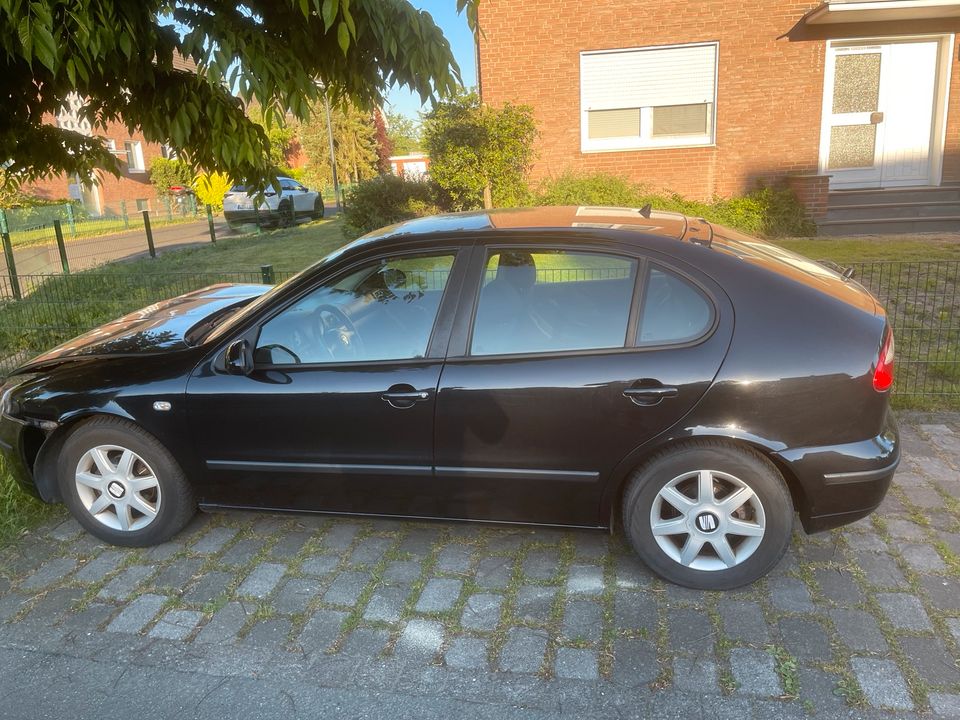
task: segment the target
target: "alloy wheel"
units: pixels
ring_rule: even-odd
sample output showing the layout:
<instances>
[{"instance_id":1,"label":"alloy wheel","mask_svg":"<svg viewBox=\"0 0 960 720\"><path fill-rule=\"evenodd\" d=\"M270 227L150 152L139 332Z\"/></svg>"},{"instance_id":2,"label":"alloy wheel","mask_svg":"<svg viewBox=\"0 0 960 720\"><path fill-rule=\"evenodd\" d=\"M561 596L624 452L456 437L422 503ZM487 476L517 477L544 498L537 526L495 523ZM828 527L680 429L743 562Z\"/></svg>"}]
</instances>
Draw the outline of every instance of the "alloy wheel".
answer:
<instances>
[{"instance_id":1,"label":"alloy wheel","mask_svg":"<svg viewBox=\"0 0 960 720\"><path fill-rule=\"evenodd\" d=\"M160 508L161 492L158 479L146 461L130 449L115 445L101 445L90 449L81 456L76 469L75 478L77 492L81 503L94 519L112 529L125 532L138 531L150 525L156 518Z\"/></svg>"}]
</instances>

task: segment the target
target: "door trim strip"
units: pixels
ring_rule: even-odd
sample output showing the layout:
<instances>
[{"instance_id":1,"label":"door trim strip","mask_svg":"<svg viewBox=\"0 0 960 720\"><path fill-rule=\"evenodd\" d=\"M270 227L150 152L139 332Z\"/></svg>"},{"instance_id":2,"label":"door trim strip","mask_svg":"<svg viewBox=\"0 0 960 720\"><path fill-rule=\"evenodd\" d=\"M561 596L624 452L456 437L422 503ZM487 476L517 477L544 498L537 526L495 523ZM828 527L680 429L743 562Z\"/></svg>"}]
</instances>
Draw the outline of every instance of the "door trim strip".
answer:
<instances>
[{"instance_id":1,"label":"door trim strip","mask_svg":"<svg viewBox=\"0 0 960 720\"><path fill-rule=\"evenodd\" d=\"M480 479L511 480L549 480L565 482L594 483L598 481L600 476L600 472L586 471L543 470L508 468L489 468L438 466L436 470L436 474L459 478Z\"/></svg>"},{"instance_id":2,"label":"door trim strip","mask_svg":"<svg viewBox=\"0 0 960 720\"><path fill-rule=\"evenodd\" d=\"M228 470L274 472L303 473L313 473L335 475L350 475L384 473L392 475L417 476L428 476L432 474L431 466L405 465L310 463L302 462L271 462L249 461L209 460L206 463L207 468L213 470Z\"/></svg>"}]
</instances>

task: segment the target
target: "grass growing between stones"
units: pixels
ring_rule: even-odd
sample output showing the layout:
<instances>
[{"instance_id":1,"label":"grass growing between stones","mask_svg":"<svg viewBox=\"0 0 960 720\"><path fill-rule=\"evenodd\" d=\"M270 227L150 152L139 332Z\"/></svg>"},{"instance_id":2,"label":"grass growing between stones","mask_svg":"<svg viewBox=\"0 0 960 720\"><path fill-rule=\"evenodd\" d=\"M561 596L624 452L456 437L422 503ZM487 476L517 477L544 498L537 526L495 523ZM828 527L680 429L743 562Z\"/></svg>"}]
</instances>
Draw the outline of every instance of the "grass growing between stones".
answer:
<instances>
[{"instance_id":1,"label":"grass growing between stones","mask_svg":"<svg viewBox=\"0 0 960 720\"><path fill-rule=\"evenodd\" d=\"M766 648L775 660L775 669L780 679L784 693L781 699L792 700L799 696L800 687L799 672L797 660L784 648L778 645L771 645Z\"/></svg>"}]
</instances>

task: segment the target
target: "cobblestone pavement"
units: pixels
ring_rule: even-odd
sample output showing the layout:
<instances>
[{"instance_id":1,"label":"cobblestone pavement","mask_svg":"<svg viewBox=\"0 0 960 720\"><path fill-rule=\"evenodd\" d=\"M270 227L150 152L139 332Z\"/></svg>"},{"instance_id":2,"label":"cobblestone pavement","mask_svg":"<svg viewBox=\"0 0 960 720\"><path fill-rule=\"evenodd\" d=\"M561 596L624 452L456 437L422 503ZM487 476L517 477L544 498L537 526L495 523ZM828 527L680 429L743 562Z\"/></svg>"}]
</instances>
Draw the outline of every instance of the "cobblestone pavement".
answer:
<instances>
[{"instance_id":1,"label":"cobblestone pavement","mask_svg":"<svg viewBox=\"0 0 960 720\"><path fill-rule=\"evenodd\" d=\"M202 515L172 543L135 552L103 546L62 517L0 554L0 718L97 717L136 712L137 717L295 718L606 717L625 718L960 717L960 415L901 415L906 456L891 493L878 514L842 531L807 538L801 532L775 573L750 588L728 593L698 593L662 583L631 557L619 538L594 533L316 517L233 514Z\"/></svg>"}]
</instances>

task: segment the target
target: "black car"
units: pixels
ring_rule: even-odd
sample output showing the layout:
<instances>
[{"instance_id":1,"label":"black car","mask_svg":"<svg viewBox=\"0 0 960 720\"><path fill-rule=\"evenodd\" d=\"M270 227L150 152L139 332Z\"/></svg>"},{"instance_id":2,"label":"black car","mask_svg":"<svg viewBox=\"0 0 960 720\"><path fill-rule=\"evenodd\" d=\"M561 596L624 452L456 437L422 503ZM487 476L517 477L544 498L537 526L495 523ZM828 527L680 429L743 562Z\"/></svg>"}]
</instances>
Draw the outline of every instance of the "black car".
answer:
<instances>
[{"instance_id":1,"label":"black car","mask_svg":"<svg viewBox=\"0 0 960 720\"><path fill-rule=\"evenodd\" d=\"M721 589L749 583L773 568L788 547L796 510L807 532L827 530L864 517L880 504L899 460L898 431L888 407L893 368L893 339L884 311L857 281L758 239L682 215L620 208L552 207L424 218L383 229L346 246L278 287L218 285L151 306L61 345L20 368L3 386L0 444L19 483L49 503L62 501L89 532L112 543L137 547L161 542L181 529L199 506L501 522L612 529L619 519L636 552L662 577L690 587Z\"/></svg>"}]
</instances>

